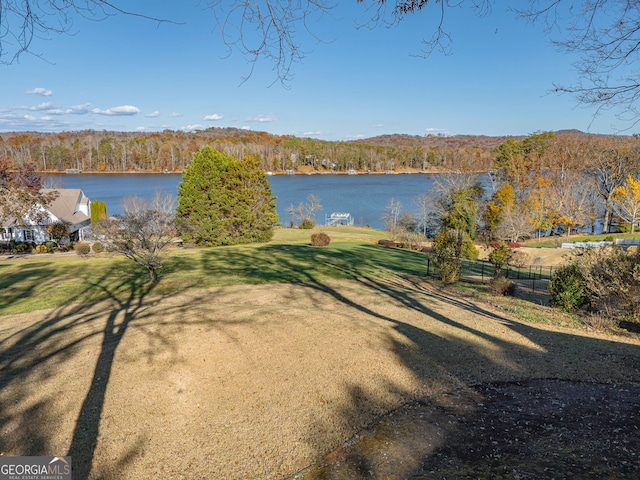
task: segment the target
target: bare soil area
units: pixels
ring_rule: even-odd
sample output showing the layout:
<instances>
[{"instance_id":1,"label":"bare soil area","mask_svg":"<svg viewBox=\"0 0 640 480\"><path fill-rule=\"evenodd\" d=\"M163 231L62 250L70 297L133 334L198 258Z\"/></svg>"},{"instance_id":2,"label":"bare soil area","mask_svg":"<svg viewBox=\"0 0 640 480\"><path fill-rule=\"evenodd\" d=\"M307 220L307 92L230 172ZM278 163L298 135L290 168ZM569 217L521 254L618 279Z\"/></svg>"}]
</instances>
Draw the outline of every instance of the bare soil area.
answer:
<instances>
[{"instance_id":1,"label":"bare soil area","mask_svg":"<svg viewBox=\"0 0 640 480\"><path fill-rule=\"evenodd\" d=\"M293 285L287 284L230 287L196 291L165 297L132 295L102 303L0 317L0 452L5 455L72 455L75 479L181 479L387 478L623 478L624 472L638 471L640 341L636 336L618 337L521 322L484 303L446 293L418 279L358 280Z\"/></svg>"},{"instance_id":2,"label":"bare soil area","mask_svg":"<svg viewBox=\"0 0 640 480\"><path fill-rule=\"evenodd\" d=\"M526 247L522 246L516 250L525 254L526 258L525 264L534 266L555 267L564 264L575 254L575 251L570 249L554 248L538 248ZM482 246L479 247L480 253L480 259L487 259L491 249Z\"/></svg>"}]
</instances>

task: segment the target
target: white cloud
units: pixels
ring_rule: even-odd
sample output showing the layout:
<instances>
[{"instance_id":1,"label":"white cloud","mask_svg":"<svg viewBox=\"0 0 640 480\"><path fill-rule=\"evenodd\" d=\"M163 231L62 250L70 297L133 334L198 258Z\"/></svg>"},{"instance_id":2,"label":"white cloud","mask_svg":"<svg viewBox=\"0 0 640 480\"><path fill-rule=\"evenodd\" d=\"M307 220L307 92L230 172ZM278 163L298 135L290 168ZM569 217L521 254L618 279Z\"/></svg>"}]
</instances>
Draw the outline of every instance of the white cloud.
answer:
<instances>
[{"instance_id":1,"label":"white cloud","mask_svg":"<svg viewBox=\"0 0 640 480\"><path fill-rule=\"evenodd\" d=\"M277 118L272 114L261 114L254 117L250 117L245 121L252 122L256 122L261 123L272 122L277 121Z\"/></svg>"},{"instance_id":2,"label":"white cloud","mask_svg":"<svg viewBox=\"0 0 640 480\"><path fill-rule=\"evenodd\" d=\"M426 128L425 131L428 134L439 134L446 135L450 134L450 131L448 129L434 128Z\"/></svg>"},{"instance_id":3,"label":"white cloud","mask_svg":"<svg viewBox=\"0 0 640 480\"><path fill-rule=\"evenodd\" d=\"M207 128L206 126L198 124L193 124L195 125L189 125L181 127L180 130L187 131L203 130Z\"/></svg>"},{"instance_id":4,"label":"white cloud","mask_svg":"<svg viewBox=\"0 0 640 480\"><path fill-rule=\"evenodd\" d=\"M65 110L65 113L70 114L87 114L90 112L90 108L91 104L90 103L86 103L86 104L77 105L73 106L70 107Z\"/></svg>"},{"instance_id":5,"label":"white cloud","mask_svg":"<svg viewBox=\"0 0 640 480\"><path fill-rule=\"evenodd\" d=\"M322 134L322 132L320 131L310 131L306 132L303 132L303 135L308 136L317 136Z\"/></svg>"},{"instance_id":6,"label":"white cloud","mask_svg":"<svg viewBox=\"0 0 640 480\"><path fill-rule=\"evenodd\" d=\"M140 111L137 107L129 105L119 106L110 108L105 110L95 108L91 111L95 114L110 116L129 116L138 114Z\"/></svg>"},{"instance_id":7,"label":"white cloud","mask_svg":"<svg viewBox=\"0 0 640 480\"><path fill-rule=\"evenodd\" d=\"M42 103L34 107L31 107L30 110L37 111L42 111L52 109L54 106L52 102L45 102L47 103Z\"/></svg>"},{"instance_id":8,"label":"white cloud","mask_svg":"<svg viewBox=\"0 0 640 480\"><path fill-rule=\"evenodd\" d=\"M142 126L139 126L138 128L137 126L135 130L138 131L145 131L146 128Z\"/></svg>"},{"instance_id":9,"label":"white cloud","mask_svg":"<svg viewBox=\"0 0 640 480\"><path fill-rule=\"evenodd\" d=\"M222 115L216 114L210 114L212 115L207 115L202 119L209 121L215 121L220 120L224 117Z\"/></svg>"},{"instance_id":10,"label":"white cloud","mask_svg":"<svg viewBox=\"0 0 640 480\"><path fill-rule=\"evenodd\" d=\"M240 129L245 130L251 130L251 127L247 125L243 125L245 126L241 126Z\"/></svg>"},{"instance_id":11,"label":"white cloud","mask_svg":"<svg viewBox=\"0 0 640 480\"><path fill-rule=\"evenodd\" d=\"M169 117L178 118L182 117L183 115L183 114L175 112L172 112L169 116Z\"/></svg>"},{"instance_id":12,"label":"white cloud","mask_svg":"<svg viewBox=\"0 0 640 480\"><path fill-rule=\"evenodd\" d=\"M37 117L29 114L25 115L12 114L0 115L0 130L5 131L23 131L28 130L52 132L56 131L67 130L69 129L69 125L65 122L61 122L54 118L49 116Z\"/></svg>"},{"instance_id":13,"label":"white cloud","mask_svg":"<svg viewBox=\"0 0 640 480\"><path fill-rule=\"evenodd\" d=\"M155 111L147 114L145 114L145 117L150 118L155 118L160 116L162 114L158 111Z\"/></svg>"},{"instance_id":14,"label":"white cloud","mask_svg":"<svg viewBox=\"0 0 640 480\"><path fill-rule=\"evenodd\" d=\"M29 94L33 94L45 96L50 96L54 93L50 90L42 88L34 88L34 89L26 91L25 93Z\"/></svg>"}]
</instances>

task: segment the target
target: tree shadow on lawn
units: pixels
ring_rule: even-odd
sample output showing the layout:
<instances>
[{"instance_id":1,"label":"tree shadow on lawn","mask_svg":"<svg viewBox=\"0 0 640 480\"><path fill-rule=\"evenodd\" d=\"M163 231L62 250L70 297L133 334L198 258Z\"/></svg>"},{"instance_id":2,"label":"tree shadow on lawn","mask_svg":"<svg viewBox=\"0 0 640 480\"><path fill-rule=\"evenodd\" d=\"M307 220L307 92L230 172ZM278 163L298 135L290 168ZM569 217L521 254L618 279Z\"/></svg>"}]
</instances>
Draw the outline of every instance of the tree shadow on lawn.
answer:
<instances>
[{"instance_id":1,"label":"tree shadow on lawn","mask_svg":"<svg viewBox=\"0 0 640 480\"><path fill-rule=\"evenodd\" d=\"M345 307L345 323L355 314L358 319L390 325L396 334L387 333L386 345L400 361L426 388L417 394L389 381L385 387L396 400L392 401L362 387L356 379L346 387L346 402L326 408L354 433L376 425L385 425L380 415L415 401L446 406L438 396L425 397L423 392L463 392L466 401L446 407L451 411L460 408L471 422L481 399L475 386L488 381L547 378L599 381L640 381L639 346L543 330L514 321L467 299L455 298L411 277L421 273L421 255L366 245L326 250L302 245L266 246L255 249L215 249L202 255L200 268L211 275L235 276L247 282L293 282L308 289L308 298L320 313L327 298ZM96 471L94 461L109 380L113 371L115 355L127 331L157 320L146 309L163 299L146 280L145 273L124 274L120 265L88 283L86 291L100 289L107 300L99 306L82 304L83 292L69 302L73 305L56 309L39 322L30 322L0 340L0 453L28 455L60 455L64 448L73 460L74 478L94 477L132 462L145 444L143 433L123 449L124 453L109 467ZM328 468L328 478L378 478L387 472L379 452L389 451L388 440L410 437L416 442L407 446L402 472L410 474L454 438L454 431L437 429L438 416L423 415L424 422L406 422L400 436L388 433L364 449L361 444L349 451L357 468L345 476ZM93 373L78 384L89 385L80 406L60 395L65 389L64 381L48 390L41 387L60 377L73 376L73 363L87 346L95 346L97 353ZM321 425L309 425L306 442L316 446L318 432L325 437L316 455L320 459L327 453L326 445L336 446L345 439ZM78 412L68 441L53 442L60 415L71 409ZM361 289L341 288L327 278L352 278ZM172 260L174 268L192 268L191 258ZM518 342L506 340L499 333L508 330L523 338ZM190 305L175 305L175 312L188 313ZM171 341L163 338L160 347L171 351ZM595 363L606 363L610 369L589 368ZM371 304L356 293L364 290ZM441 313L448 308L457 311L455 315ZM424 439L427 432L433 431L433 439ZM344 449L331 453L334 457L342 455ZM293 305L298 299L292 294L289 300ZM390 474L402 473L398 466ZM310 469L304 475L315 476ZM399 308L385 309L386 304Z\"/></svg>"},{"instance_id":2,"label":"tree shadow on lawn","mask_svg":"<svg viewBox=\"0 0 640 480\"><path fill-rule=\"evenodd\" d=\"M341 419L338 423L355 426L353 432L373 431L384 423L379 412L392 412L403 404L407 408L419 401L431 409L419 417L428 421L411 420L401 432L395 431L372 441L350 445L351 440L325 457L326 451L318 451L317 456L326 460L299 474L300 478L382 478L386 475L407 476L427 464L451 442L458 442L467 425L476 421L478 408L482 403L481 386L494 382L515 382L536 379L550 379L580 382L624 383L640 381L640 347L636 344L593 338L567 332L551 331L511 319L469 299L454 296L414 277L420 270L419 260L407 257L405 252L386 251L381 256L375 246L364 245L345 250L318 249L302 245L261 247L249 255L237 250L224 251L224 268L215 251L203 259L203 268L220 273L298 283L308 288L317 308L323 309L323 296L337 301L349 311L357 311L364 318L389 323L402 340L390 334L387 339L395 355L426 387L419 396L390 382L386 390L395 398L405 399L395 403L362 388L356 380L346 388L348 400L335 408L331 415ZM368 305L345 289L337 290L327 278L351 278L373 294L376 302ZM438 427L438 418L431 413L435 407L458 413L463 421L449 428ZM310 425L307 442L316 446L318 432L330 439L336 438L321 425ZM404 439L404 454L397 455L402 461L390 461L394 442L401 444ZM380 303L399 306L397 310L383 308ZM447 403L446 398L456 394L456 404ZM378 275L381 271L398 275Z\"/></svg>"},{"instance_id":3,"label":"tree shadow on lawn","mask_svg":"<svg viewBox=\"0 0 640 480\"><path fill-rule=\"evenodd\" d=\"M13 305L22 298L28 298L34 295L38 288L51 277L55 271L57 275L61 270L58 264L54 269L52 262L40 261L42 262L25 262L20 264L21 268L17 271L11 266L11 274L6 273L7 264L0 264L0 311L5 310Z\"/></svg>"},{"instance_id":4,"label":"tree shadow on lawn","mask_svg":"<svg viewBox=\"0 0 640 480\"><path fill-rule=\"evenodd\" d=\"M145 322L153 322L147 311L167 296L152 296L155 285L148 282L148 275L138 270L128 271L119 263L98 278L86 274L86 288L68 301L68 305L55 309L42 320L31 322L25 313L26 320L14 331L11 325L1 330L12 332L0 337L0 442L0 452L12 455L68 455L72 457L73 478L88 479L92 471L106 395L118 347L129 329L144 327ZM74 374L80 373L74 363L85 360L79 355L92 355L97 351L96 360L82 404L78 407L74 400L83 397L65 391L73 383L75 389L85 389L83 381L74 379ZM66 425L60 425L73 409L78 411L70 439L54 442L56 431L64 429ZM138 437L115 463L122 466L131 461L143 446L144 438ZM85 297L96 298L96 290L106 299L97 304L82 303ZM46 276L46 270L35 269L33 283ZM155 345L171 350L171 343L154 340ZM26 285L22 288L24 296L30 292ZM171 309L166 309L165 314L171 314ZM158 352L149 352L151 358ZM175 309L185 308L179 305Z\"/></svg>"}]
</instances>

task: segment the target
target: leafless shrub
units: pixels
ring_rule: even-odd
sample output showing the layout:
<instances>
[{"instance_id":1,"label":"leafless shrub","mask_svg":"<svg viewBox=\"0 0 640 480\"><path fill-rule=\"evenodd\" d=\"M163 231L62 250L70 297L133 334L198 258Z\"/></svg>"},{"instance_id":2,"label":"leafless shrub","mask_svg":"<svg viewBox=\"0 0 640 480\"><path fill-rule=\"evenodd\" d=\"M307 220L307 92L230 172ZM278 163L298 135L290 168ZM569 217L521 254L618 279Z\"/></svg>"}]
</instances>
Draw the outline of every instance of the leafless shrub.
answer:
<instances>
[{"instance_id":1,"label":"leafless shrub","mask_svg":"<svg viewBox=\"0 0 640 480\"><path fill-rule=\"evenodd\" d=\"M516 283L502 276L498 276L491 279L490 285L492 293L497 294L495 295L512 296L515 294L517 286Z\"/></svg>"},{"instance_id":2,"label":"leafless shrub","mask_svg":"<svg viewBox=\"0 0 640 480\"><path fill-rule=\"evenodd\" d=\"M313 246L328 246L330 243L330 239L329 235L323 232L316 232L311 235L311 242Z\"/></svg>"}]
</instances>

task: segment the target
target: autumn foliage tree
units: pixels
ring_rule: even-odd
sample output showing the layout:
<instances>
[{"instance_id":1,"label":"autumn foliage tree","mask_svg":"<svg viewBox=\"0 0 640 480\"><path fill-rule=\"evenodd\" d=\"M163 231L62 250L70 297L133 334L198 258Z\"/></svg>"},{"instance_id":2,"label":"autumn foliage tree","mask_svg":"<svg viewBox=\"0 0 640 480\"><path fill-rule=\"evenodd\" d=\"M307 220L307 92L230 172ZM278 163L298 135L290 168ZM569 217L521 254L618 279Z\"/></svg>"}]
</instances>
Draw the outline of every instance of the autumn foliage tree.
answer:
<instances>
[{"instance_id":1,"label":"autumn foliage tree","mask_svg":"<svg viewBox=\"0 0 640 480\"><path fill-rule=\"evenodd\" d=\"M12 169L8 161L0 157L0 224L4 225L8 222L24 223L29 220L34 222L44 219L44 211L41 207L45 207L58 196L55 191L46 193L42 191L43 179L36 171L34 163L26 163L19 165L17 169Z\"/></svg>"},{"instance_id":2,"label":"autumn foliage tree","mask_svg":"<svg viewBox=\"0 0 640 480\"><path fill-rule=\"evenodd\" d=\"M631 233L634 233L636 225L640 219L640 179L635 179L629 174L626 179L626 183L616 188L613 193L614 208L618 215L626 221L630 223Z\"/></svg>"}]
</instances>

